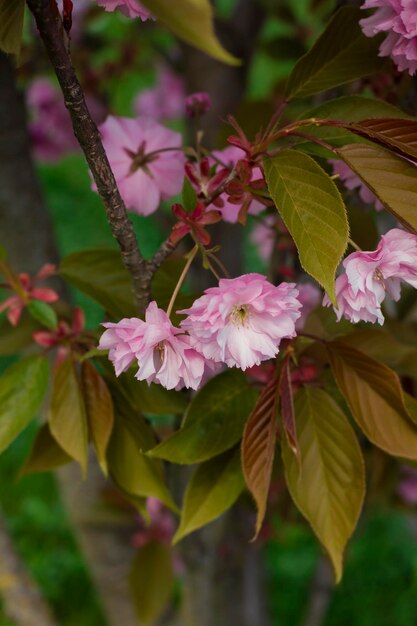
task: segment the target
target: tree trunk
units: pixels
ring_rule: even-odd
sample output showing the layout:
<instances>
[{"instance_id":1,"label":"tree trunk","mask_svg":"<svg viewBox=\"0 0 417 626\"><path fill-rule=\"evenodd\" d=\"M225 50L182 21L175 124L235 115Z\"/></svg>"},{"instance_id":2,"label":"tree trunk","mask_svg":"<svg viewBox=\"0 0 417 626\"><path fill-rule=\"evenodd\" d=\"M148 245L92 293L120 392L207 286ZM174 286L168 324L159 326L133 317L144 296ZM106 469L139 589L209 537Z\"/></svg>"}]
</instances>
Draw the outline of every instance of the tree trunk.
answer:
<instances>
[{"instance_id":1,"label":"tree trunk","mask_svg":"<svg viewBox=\"0 0 417 626\"><path fill-rule=\"evenodd\" d=\"M34 271L46 262L55 262L58 257L51 220L45 206L31 155L29 138L26 123L26 113L23 99L16 87L13 67L8 57L0 51L0 242L8 252L11 263L18 269Z\"/></svg>"},{"instance_id":2,"label":"tree trunk","mask_svg":"<svg viewBox=\"0 0 417 626\"><path fill-rule=\"evenodd\" d=\"M185 566L185 626L265 626L269 623L261 555L258 543L249 543L254 531L254 516L249 507L242 504L234 507L218 521L184 539L179 546ZM262 3L255 0L239 0L228 24L218 24L218 34L226 48L243 61L241 66L235 67L218 62L199 51L184 46L185 75L187 83L187 92L204 91L210 94L213 107L202 119L202 125L205 135L204 145L214 149L219 129L227 115L235 112L245 93L250 62L264 18ZM243 229L237 225L221 222L211 229L214 245L221 245L220 258L233 277L243 272ZM200 290L207 280L208 271L193 277Z\"/></svg>"}]
</instances>

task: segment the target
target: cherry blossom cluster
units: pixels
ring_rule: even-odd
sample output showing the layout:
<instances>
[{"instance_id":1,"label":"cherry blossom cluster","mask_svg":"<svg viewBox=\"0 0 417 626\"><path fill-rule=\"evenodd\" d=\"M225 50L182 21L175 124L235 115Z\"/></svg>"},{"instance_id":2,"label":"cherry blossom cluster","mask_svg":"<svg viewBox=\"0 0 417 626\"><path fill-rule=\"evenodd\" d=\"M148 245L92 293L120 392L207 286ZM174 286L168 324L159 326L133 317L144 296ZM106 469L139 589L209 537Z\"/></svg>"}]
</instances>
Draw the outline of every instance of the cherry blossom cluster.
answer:
<instances>
[{"instance_id":1,"label":"cherry blossom cluster","mask_svg":"<svg viewBox=\"0 0 417 626\"><path fill-rule=\"evenodd\" d=\"M136 318L124 319L117 323L104 323L105 331L100 339L99 350L109 350L109 358L114 365L117 376L136 363L139 367L135 378L161 384L168 389L180 389L184 387L198 389L205 375L221 366L236 367L245 370L277 356L282 339L296 336L295 324L300 317L301 304L298 298L298 290L294 284L286 283L274 287L263 275L252 273L233 279L220 279L218 287L210 288L187 309L177 312L186 316L179 328L173 326L167 314L153 302L148 305L144 321Z\"/></svg>"},{"instance_id":2,"label":"cherry blossom cluster","mask_svg":"<svg viewBox=\"0 0 417 626\"><path fill-rule=\"evenodd\" d=\"M365 36L372 37L382 32L388 34L379 49L380 56L392 58L399 71L408 71L411 76L417 72L417 9L415 0L366 0L362 6L363 9L377 9L370 17L362 19L360 23Z\"/></svg>"},{"instance_id":3,"label":"cherry blossom cluster","mask_svg":"<svg viewBox=\"0 0 417 626\"><path fill-rule=\"evenodd\" d=\"M408 232L395 228L386 233L381 239L375 251L357 251L347 256L343 262L344 271L336 280L337 309L335 309L339 321L343 316L354 324L361 321L384 324L384 317L381 306L387 294L395 301L399 301L402 281L417 288L417 236ZM326 295L323 303L326 307L331 305L330 301Z\"/></svg>"}]
</instances>

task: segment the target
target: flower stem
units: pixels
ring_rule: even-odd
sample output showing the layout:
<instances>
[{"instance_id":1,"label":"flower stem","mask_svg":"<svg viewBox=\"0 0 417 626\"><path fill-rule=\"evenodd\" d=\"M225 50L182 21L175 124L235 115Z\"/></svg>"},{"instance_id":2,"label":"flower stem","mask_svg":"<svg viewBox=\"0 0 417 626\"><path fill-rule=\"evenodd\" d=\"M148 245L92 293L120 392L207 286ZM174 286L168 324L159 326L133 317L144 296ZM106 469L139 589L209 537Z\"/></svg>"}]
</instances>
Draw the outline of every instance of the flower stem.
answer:
<instances>
[{"instance_id":1,"label":"flower stem","mask_svg":"<svg viewBox=\"0 0 417 626\"><path fill-rule=\"evenodd\" d=\"M350 237L348 240L348 242L351 246L352 247L356 250L361 252L362 250L359 245L354 242Z\"/></svg>"},{"instance_id":2,"label":"flower stem","mask_svg":"<svg viewBox=\"0 0 417 626\"><path fill-rule=\"evenodd\" d=\"M184 281L192 263L198 251L198 245L195 245L191 252L187 255L188 257L187 261L180 276L177 284L173 292L166 312L168 317L172 316L171 315L174 304L182 285L183 285Z\"/></svg>"}]
</instances>

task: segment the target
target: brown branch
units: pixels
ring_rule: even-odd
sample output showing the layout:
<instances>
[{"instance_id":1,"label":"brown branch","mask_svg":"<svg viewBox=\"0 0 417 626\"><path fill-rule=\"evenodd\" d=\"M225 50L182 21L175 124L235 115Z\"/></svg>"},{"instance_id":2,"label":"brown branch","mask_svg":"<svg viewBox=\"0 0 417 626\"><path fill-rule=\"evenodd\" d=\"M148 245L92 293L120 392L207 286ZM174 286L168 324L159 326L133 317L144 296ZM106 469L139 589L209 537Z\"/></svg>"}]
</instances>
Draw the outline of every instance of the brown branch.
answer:
<instances>
[{"instance_id":1,"label":"brown branch","mask_svg":"<svg viewBox=\"0 0 417 626\"><path fill-rule=\"evenodd\" d=\"M55 0L27 0L27 4L35 19L37 27L61 87L66 106L71 116L74 133L84 153L105 208L112 233L119 245L123 261L132 276L133 290L139 313L142 314L149 300L150 290L150 276L139 248L132 224L127 215L126 208L119 191L97 128L89 112L82 89L75 72L67 49L65 35L60 14Z\"/></svg>"},{"instance_id":2,"label":"brown branch","mask_svg":"<svg viewBox=\"0 0 417 626\"><path fill-rule=\"evenodd\" d=\"M151 260L147 264L147 270L151 279L155 273L166 259L171 255L177 246L177 244L173 244L169 238L162 243L160 247L153 256Z\"/></svg>"},{"instance_id":3,"label":"brown branch","mask_svg":"<svg viewBox=\"0 0 417 626\"><path fill-rule=\"evenodd\" d=\"M50 610L42 596L37 586L29 574L16 552L4 522L0 516L0 594L3 600L5 614L18 626L57 626Z\"/></svg>"}]
</instances>

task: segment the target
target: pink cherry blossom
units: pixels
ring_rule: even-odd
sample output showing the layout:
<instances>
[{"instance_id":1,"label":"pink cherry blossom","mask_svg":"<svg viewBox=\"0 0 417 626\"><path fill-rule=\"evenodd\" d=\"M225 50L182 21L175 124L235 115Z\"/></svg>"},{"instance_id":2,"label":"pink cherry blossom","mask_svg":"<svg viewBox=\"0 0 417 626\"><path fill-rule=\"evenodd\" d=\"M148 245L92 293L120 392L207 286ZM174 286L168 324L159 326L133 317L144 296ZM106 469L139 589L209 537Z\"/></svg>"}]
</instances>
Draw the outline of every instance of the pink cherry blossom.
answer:
<instances>
[{"instance_id":1,"label":"pink cherry blossom","mask_svg":"<svg viewBox=\"0 0 417 626\"><path fill-rule=\"evenodd\" d=\"M238 163L238 161L245 158L245 152L240 148L233 146L229 146L222 150L213 152L213 159L211 159L211 165L220 162L220 164L230 170ZM219 198L220 202L216 202L216 207L221 211L224 221L232 223L237 223L241 204L231 202L227 193L222 193ZM248 213L253 215L257 215L266 208L263 203L253 199L250 203ZM252 180L262 179L262 173L260 167L253 168Z\"/></svg>"},{"instance_id":2,"label":"pink cherry blossom","mask_svg":"<svg viewBox=\"0 0 417 626\"><path fill-rule=\"evenodd\" d=\"M412 286L417 288L417 236L400 229L392 229L382 237L376 250L369 252L358 251L351 254L343 261L345 272L336 279L336 294L338 306L335 310L339 321L343 315L354 324L361 321L383 324L384 318L381 307L387 293L396 302L400 297L401 281L406 282ZM323 304L330 307L329 298L325 296Z\"/></svg>"},{"instance_id":3,"label":"pink cherry blossom","mask_svg":"<svg viewBox=\"0 0 417 626\"><path fill-rule=\"evenodd\" d=\"M195 389L199 388L204 372L205 366L203 357L193 347L190 337L182 330L173 326L165 312L157 307L156 302L151 302L147 308L144 321L136 318L124 319L117 323L106 323L102 325L107 329L100 338L99 349L105 350L110 349L109 358L115 366L116 376L128 369L136 359L139 366L136 376L137 380L145 380L149 383L156 382L169 389L180 389L184 387Z\"/></svg>"},{"instance_id":4,"label":"pink cherry blossom","mask_svg":"<svg viewBox=\"0 0 417 626\"><path fill-rule=\"evenodd\" d=\"M148 89L142 90L136 98L134 104L134 111L139 116L143 115L157 120L162 119L176 119L184 116L185 108L185 88L183 79L167 67L163 66L159 68L157 76L157 82L155 86Z\"/></svg>"},{"instance_id":5,"label":"pink cherry blossom","mask_svg":"<svg viewBox=\"0 0 417 626\"><path fill-rule=\"evenodd\" d=\"M365 35L371 38L381 32L388 34L380 46L379 53L382 57L391 56L399 71L408 71L411 76L417 72L417 11L416 0L366 0L362 6L363 9L377 9L372 15L361 20L360 24Z\"/></svg>"},{"instance_id":6,"label":"pink cherry blossom","mask_svg":"<svg viewBox=\"0 0 417 626\"><path fill-rule=\"evenodd\" d=\"M295 322L300 316L299 310L301 305L297 298L298 292L294 284L286 283L276 286L268 282L265 276L253 273L233 279L221 279L218 287L207 289L202 297L198 298L190 308L179 312L188 316L181 324L195 342L196 349L203 354L206 359L225 363L230 367L238 367L244 370L276 356L278 352L281 339L295 336Z\"/></svg>"},{"instance_id":7,"label":"pink cherry blossom","mask_svg":"<svg viewBox=\"0 0 417 626\"><path fill-rule=\"evenodd\" d=\"M100 129L103 142L123 199L128 209L142 215L149 215L155 211L162 200L166 200L180 192L182 187L184 175L184 157L181 150L182 139L180 134L162 126L150 118L132 118L109 116Z\"/></svg>"},{"instance_id":8,"label":"pink cherry blossom","mask_svg":"<svg viewBox=\"0 0 417 626\"><path fill-rule=\"evenodd\" d=\"M332 166L334 174L339 176L340 179L348 190L352 190L357 189L360 197L363 202L367 204L373 204L375 209L379 211L383 209L383 205L375 195L361 180L350 167L341 160L330 160L329 162Z\"/></svg>"},{"instance_id":9,"label":"pink cherry blossom","mask_svg":"<svg viewBox=\"0 0 417 626\"><path fill-rule=\"evenodd\" d=\"M99 350L109 350L109 359L114 365L116 376L128 370L135 360L135 354L134 350L138 344L138 338L142 337L144 322L137 318L125 318L116 323L102 323L107 330L102 334L98 347Z\"/></svg>"},{"instance_id":10,"label":"pink cherry blossom","mask_svg":"<svg viewBox=\"0 0 417 626\"><path fill-rule=\"evenodd\" d=\"M107 11L112 12L118 9L129 18L138 18L144 21L149 19L153 19L151 14L149 10L144 7L138 0L97 0L98 5L102 7Z\"/></svg>"}]
</instances>

